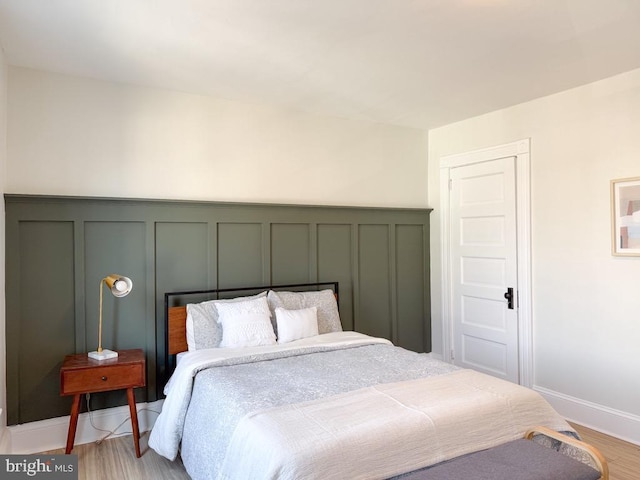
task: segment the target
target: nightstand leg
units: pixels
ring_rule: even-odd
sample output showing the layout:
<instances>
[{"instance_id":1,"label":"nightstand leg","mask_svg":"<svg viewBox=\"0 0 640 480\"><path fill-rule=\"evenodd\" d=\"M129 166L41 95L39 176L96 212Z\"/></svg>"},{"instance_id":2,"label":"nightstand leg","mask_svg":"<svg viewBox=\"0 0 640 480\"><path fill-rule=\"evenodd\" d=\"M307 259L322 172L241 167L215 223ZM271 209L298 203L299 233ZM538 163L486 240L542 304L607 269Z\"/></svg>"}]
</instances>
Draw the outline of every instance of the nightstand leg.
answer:
<instances>
[{"instance_id":1,"label":"nightstand leg","mask_svg":"<svg viewBox=\"0 0 640 480\"><path fill-rule=\"evenodd\" d=\"M134 388L128 388L127 391L128 400L130 411L131 420L133 432L133 436L136 454L138 458L141 456L139 442L139 438L140 438L138 422L136 406L134 392Z\"/></svg>"},{"instance_id":2,"label":"nightstand leg","mask_svg":"<svg viewBox=\"0 0 640 480\"><path fill-rule=\"evenodd\" d=\"M77 426L80 407L80 403L81 395L76 393L73 400L70 419L65 454L70 454L73 448L74 444L76 430Z\"/></svg>"}]
</instances>

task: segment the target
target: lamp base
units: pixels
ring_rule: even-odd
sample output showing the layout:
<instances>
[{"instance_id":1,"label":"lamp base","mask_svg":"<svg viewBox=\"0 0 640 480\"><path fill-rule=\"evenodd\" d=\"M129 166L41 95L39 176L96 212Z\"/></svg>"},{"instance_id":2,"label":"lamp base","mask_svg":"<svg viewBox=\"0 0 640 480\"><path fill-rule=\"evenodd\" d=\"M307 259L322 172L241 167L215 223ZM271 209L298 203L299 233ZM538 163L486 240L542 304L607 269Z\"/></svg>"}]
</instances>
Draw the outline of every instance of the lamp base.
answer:
<instances>
[{"instance_id":1,"label":"lamp base","mask_svg":"<svg viewBox=\"0 0 640 480\"><path fill-rule=\"evenodd\" d=\"M96 351L93 351L88 353L88 357L100 361L115 358L119 357L118 356L118 352L106 349L104 349L100 352Z\"/></svg>"}]
</instances>

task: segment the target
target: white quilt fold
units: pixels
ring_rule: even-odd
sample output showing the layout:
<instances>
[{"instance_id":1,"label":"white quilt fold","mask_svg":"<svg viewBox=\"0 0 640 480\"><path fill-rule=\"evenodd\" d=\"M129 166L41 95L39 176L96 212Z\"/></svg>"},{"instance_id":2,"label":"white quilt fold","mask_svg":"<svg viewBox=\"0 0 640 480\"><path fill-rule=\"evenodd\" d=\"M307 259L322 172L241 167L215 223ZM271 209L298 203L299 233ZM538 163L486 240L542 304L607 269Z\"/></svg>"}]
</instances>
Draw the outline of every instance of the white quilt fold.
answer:
<instances>
[{"instance_id":1,"label":"white quilt fold","mask_svg":"<svg viewBox=\"0 0 640 480\"><path fill-rule=\"evenodd\" d=\"M484 449L519 438L532 426L541 425L560 431L573 430L541 396L532 390L470 370L460 370L435 377L374 386L322 399L274 408L246 415L237 426L228 448L220 479L370 479L382 479L418 469L461 455Z\"/></svg>"}]
</instances>

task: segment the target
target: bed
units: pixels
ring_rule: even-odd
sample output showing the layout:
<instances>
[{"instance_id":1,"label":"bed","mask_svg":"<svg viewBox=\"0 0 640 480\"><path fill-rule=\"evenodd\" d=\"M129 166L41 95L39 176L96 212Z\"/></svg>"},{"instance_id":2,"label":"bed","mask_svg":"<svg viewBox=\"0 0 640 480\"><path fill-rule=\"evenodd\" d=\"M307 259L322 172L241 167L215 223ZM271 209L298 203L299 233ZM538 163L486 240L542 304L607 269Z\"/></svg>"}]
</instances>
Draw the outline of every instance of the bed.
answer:
<instances>
[{"instance_id":1,"label":"bed","mask_svg":"<svg viewBox=\"0 0 640 480\"><path fill-rule=\"evenodd\" d=\"M398 478L519 439L533 426L574 434L572 427L532 390L391 345L388 340L342 330L338 308L338 282L167 293L165 299L167 365L175 370L165 388L166 400L149 438L149 446L171 461L180 455L189 475L196 480L207 479ZM191 296L216 295L211 299L174 307L175 298L184 301Z\"/></svg>"}]
</instances>

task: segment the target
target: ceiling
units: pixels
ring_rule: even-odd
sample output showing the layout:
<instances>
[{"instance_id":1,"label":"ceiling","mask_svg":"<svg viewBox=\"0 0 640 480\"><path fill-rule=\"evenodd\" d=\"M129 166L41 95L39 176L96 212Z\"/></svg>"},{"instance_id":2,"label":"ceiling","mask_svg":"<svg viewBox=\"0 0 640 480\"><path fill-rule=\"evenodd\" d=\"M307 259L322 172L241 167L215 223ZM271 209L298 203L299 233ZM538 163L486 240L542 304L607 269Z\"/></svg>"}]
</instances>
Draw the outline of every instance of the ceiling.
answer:
<instances>
[{"instance_id":1,"label":"ceiling","mask_svg":"<svg viewBox=\"0 0 640 480\"><path fill-rule=\"evenodd\" d=\"M428 129L533 99L640 67L640 0L91 0L0 0L0 39L8 64L135 85L157 87L254 103L267 103L315 113Z\"/></svg>"}]
</instances>

